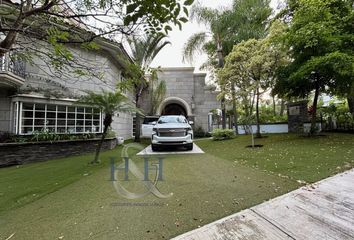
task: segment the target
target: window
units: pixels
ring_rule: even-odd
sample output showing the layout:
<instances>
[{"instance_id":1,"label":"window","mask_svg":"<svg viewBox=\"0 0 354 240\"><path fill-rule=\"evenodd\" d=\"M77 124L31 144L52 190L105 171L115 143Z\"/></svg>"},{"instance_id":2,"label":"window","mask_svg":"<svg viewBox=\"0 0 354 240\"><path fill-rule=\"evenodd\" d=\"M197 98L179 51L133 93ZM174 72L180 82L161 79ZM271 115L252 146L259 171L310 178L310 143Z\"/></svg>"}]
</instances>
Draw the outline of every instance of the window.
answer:
<instances>
[{"instance_id":1,"label":"window","mask_svg":"<svg viewBox=\"0 0 354 240\"><path fill-rule=\"evenodd\" d=\"M14 106L20 106L14 109L19 113L15 115L19 117L15 119L15 128L17 134L30 134L36 131L40 131L44 129L57 133L102 133L102 113L97 109L88 107L47 104L36 103L16 102Z\"/></svg>"}]
</instances>

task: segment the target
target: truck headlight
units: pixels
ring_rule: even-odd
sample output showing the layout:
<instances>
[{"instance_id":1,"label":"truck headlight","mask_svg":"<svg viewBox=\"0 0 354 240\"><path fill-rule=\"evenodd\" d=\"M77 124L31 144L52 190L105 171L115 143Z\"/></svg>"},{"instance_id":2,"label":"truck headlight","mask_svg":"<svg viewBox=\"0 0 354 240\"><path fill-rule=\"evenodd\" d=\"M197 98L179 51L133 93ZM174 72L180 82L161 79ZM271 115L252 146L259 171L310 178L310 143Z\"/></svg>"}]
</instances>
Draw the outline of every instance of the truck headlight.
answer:
<instances>
[{"instance_id":1,"label":"truck headlight","mask_svg":"<svg viewBox=\"0 0 354 240\"><path fill-rule=\"evenodd\" d=\"M153 128L152 131L152 135L158 135L158 129L157 128Z\"/></svg>"},{"instance_id":2,"label":"truck headlight","mask_svg":"<svg viewBox=\"0 0 354 240\"><path fill-rule=\"evenodd\" d=\"M186 128L186 135L191 134L193 137L193 132L192 128L188 127L190 128Z\"/></svg>"}]
</instances>

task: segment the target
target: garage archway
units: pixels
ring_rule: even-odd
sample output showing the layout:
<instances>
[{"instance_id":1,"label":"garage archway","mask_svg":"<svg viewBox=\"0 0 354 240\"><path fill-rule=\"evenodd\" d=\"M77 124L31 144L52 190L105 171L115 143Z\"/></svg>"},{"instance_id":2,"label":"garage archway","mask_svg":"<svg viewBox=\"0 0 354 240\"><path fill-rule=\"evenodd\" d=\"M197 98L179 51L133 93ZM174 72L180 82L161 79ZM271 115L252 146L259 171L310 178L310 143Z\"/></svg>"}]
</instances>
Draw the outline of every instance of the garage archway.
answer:
<instances>
[{"instance_id":1,"label":"garage archway","mask_svg":"<svg viewBox=\"0 0 354 240\"><path fill-rule=\"evenodd\" d=\"M169 97L162 101L162 102L157 110L157 115L183 115L187 117L192 116L192 111L190 105L184 100L180 98L176 97Z\"/></svg>"},{"instance_id":2,"label":"garage archway","mask_svg":"<svg viewBox=\"0 0 354 240\"><path fill-rule=\"evenodd\" d=\"M166 105L162 111L161 115L182 115L187 117L187 113L184 107L179 104L175 103L171 103L171 104Z\"/></svg>"}]
</instances>

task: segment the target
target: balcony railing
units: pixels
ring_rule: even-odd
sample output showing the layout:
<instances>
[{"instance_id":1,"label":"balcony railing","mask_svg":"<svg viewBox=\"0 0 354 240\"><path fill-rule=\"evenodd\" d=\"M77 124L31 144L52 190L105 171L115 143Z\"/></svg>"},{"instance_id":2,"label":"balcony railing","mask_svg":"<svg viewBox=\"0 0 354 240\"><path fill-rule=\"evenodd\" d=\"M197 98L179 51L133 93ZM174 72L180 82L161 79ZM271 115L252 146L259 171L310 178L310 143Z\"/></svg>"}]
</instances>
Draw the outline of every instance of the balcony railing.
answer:
<instances>
[{"instance_id":1,"label":"balcony railing","mask_svg":"<svg viewBox=\"0 0 354 240\"><path fill-rule=\"evenodd\" d=\"M10 72L24 79L25 77L25 65L24 61L14 58L10 57L10 55L8 54L3 55L5 56L0 57L0 72L4 73L9 72Z\"/></svg>"}]
</instances>

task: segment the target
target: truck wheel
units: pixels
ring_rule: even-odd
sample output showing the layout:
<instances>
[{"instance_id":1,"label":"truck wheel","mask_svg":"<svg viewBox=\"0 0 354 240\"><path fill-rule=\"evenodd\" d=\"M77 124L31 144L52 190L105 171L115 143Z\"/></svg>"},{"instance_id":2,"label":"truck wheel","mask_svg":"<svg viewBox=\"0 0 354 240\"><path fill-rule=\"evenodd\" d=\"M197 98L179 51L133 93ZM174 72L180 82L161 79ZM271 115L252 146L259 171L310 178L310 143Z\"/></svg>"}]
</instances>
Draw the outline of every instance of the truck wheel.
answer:
<instances>
[{"instance_id":1,"label":"truck wheel","mask_svg":"<svg viewBox=\"0 0 354 240\"><path fill-rule=\"evenodd\" d=\"M187 150L193 150L193 143L189 143L187 146Z\"/></svg>"}]
</instances>

